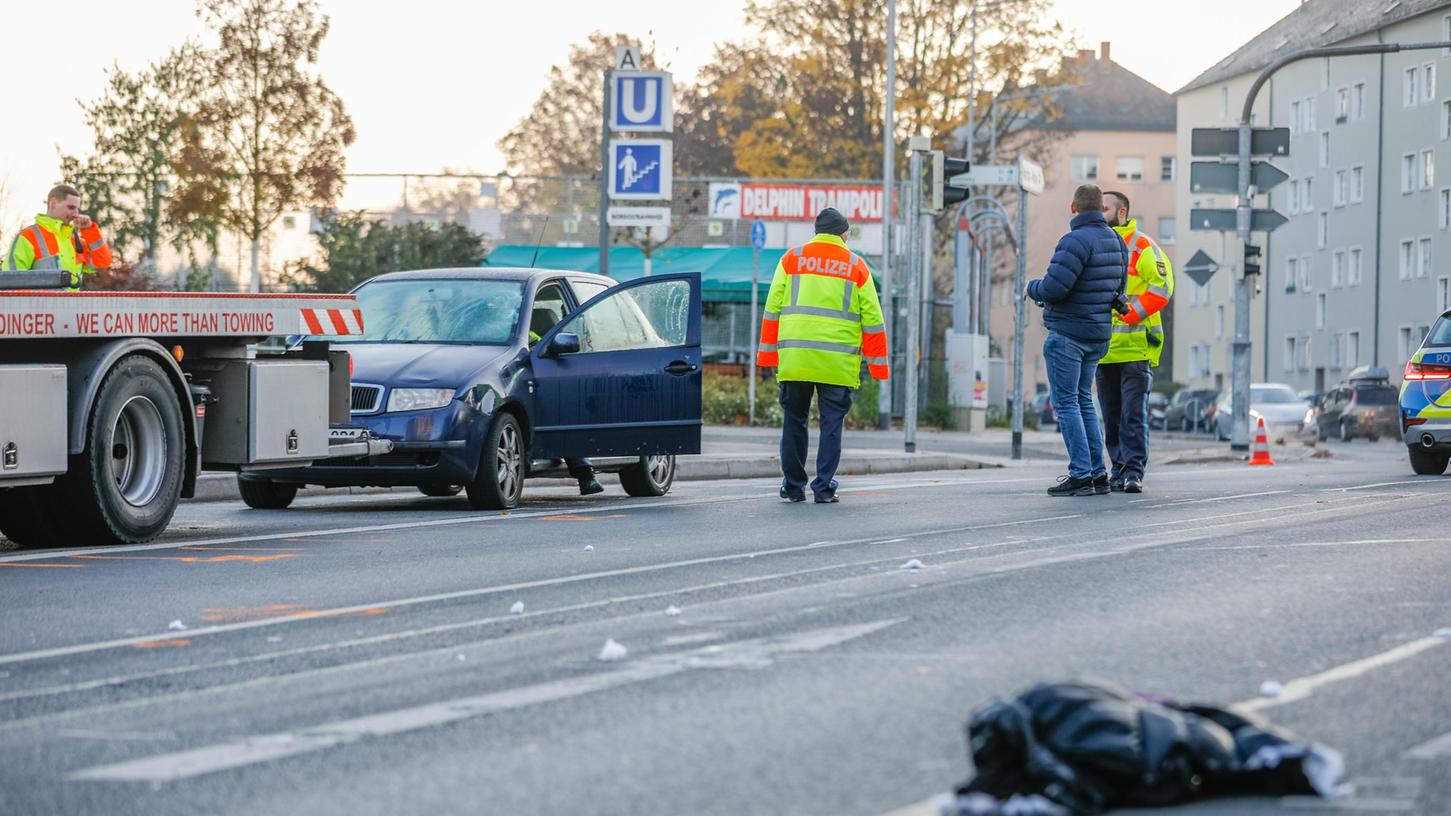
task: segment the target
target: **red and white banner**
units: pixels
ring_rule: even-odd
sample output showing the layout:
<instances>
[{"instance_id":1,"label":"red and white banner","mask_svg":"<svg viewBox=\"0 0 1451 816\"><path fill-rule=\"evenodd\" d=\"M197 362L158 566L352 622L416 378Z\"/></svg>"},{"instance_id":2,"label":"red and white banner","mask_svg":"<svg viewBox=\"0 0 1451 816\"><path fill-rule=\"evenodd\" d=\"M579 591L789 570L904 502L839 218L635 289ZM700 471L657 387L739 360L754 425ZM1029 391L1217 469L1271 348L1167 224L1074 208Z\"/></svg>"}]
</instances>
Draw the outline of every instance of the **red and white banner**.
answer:
<instances>
[{"instance_id":1,"label":"red and white banner","mask_svg":"<svg viewBox=\"0 0 1451 816\"><path fill-rule=\"evenodd\" d=\"M853 185L822 185L777 183L711 183L710 188L710 216L714 218L791 221L810 221L823 209L830 207L837 209L850 221L860 223L882 221L884 195L880 186Z\"/></svg>"}]
</instances>

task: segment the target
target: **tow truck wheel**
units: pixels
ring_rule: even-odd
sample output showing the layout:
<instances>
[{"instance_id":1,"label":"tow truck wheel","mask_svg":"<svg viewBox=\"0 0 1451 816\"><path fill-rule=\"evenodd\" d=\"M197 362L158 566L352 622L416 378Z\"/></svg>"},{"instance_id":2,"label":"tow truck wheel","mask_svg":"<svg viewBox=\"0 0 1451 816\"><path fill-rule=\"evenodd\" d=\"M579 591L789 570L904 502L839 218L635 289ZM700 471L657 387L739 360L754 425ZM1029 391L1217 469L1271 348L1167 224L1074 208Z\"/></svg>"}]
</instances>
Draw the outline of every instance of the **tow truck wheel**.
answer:
<instances>
[{"instance_id":1,"label":"tow truck wheel","mask_svg":"<svg viewBox=\"0 0 1451 816\"><path fill-rule=\"evenodd\" d=\"M636 497L656 497L665 495L671 488L675 476L676 458L672 455L640 457L639 462L626 468L619 473L621 483L628 495Z\"/></svg>"},{"instance_id":2,"label":"tow truck wheel","mask_svg":"<svg viewBox=\"0 0 1451 816\"><path fill-rule=\"evenodd\" d=\"M299 489L297 485L279 483L269 479L243 474L239 474L237 480L239 492L245 504L252 509L268 509L279 510L288 508L294 500Z\"/></svg>"},{"instance_id":3,"label":"tow truck wheel","mask_svg":"<svg viewBox=\"0 0 1451 816\"><path fill-rule=\"evenodd\" d=\"M510 414L501 412L493 420L483 447L481 458L474 480L466 486L468 500L473 509L508 510L517 507L522 496L526 460L524 439L517 420Z\"/></svg>"},{"instance_id":4,"label":"tow truck wheel","mask_svg":"<svg viewBox=\"0 0 1451 816\"><path fill-rule=\"evenodd\" d=\"M55 518L64 533L79 545L143 543L157 537L167 526L178 504L184 472L185 439L182 411L167 374L157 362L142 354L123 357L107 374L98 391L86 429L87 447L72 459L67 474L55 482L54 506L66 510Z\"/></svg>"},{"instance_id":5,"label":"tow truck wheel","mask_svg":"<svg viewBox=\"0 0 1451 816\"><path fill-rule=\"evenodd\" d=\"M20 548L52 544L62 545L66 543L57 536L48 494L51 489L49 485L0 489L0 534Z\"/></svg>"},{"instance_id":6,"label":"tow truck wheel","mask_svg":"<svg viewBox=\"0 0 1451 816\"><path fill-rule=\"evenodd\" d=\"M1451 458L1451 453L1444 451L1428 450L1418 446L1408 446L1409 456L1413 470L1417 475L1440 475L1444 473Z\"/></svg>"},{"instance_id":7,"label":"tow truck wheel","mask_svg":"<svg viewBox=\"0 0 1451 816\"><path fill-rule=\"evenodd\" d=\"M418 490L422 495L430 497L450 497L457 496L463 489L463 485L435 484L418 485Z\"/></svg>"}]
</instances>

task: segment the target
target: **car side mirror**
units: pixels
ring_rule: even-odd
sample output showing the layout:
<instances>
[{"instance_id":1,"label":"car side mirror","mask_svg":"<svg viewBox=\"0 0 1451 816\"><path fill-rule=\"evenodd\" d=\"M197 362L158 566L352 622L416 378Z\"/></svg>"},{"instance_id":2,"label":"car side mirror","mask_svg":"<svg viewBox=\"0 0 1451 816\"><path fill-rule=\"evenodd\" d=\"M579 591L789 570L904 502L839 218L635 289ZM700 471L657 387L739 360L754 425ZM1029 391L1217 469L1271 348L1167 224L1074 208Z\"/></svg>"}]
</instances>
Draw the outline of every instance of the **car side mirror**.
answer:
<instances>
[{"instance_id":1,"label":"car side mirror","mask_svg":"<svg viewBox=\"0 0 1451 816\"><path fill-rule=\"evenodd\" d=\"M567 354L579 353L581 348L580 340L577 334L562 332L553 337L548 346L546 356L557 357Z\"/></svg>"}]
</instances>

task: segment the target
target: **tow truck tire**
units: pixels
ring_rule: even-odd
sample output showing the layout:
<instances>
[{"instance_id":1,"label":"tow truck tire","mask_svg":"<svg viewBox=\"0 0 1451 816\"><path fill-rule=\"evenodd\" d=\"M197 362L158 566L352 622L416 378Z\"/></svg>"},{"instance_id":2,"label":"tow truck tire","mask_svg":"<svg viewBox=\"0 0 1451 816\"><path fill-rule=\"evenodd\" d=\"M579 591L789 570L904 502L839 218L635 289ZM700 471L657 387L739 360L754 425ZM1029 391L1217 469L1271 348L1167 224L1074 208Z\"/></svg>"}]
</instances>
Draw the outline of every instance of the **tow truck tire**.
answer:
<instances>
[{"instance_id":1,"label":"tow truck tire","mask_svg":"<svg viewBox=\"0 0 1451 816\"><path fill-rule=\"evenodd\" d=\"M665 495L672 486L676 469L676 457L673 455L640 457L639 462L620 471L620 481L627 494L634 497L657 497Z\"/></svg>"},{"instance_id":2,"label":"tow truck tire","mask_svg":"<svg viewBox=\"0 0 1451 816\"><path fill-rule=\"evenodd\" d=\"M465 487L470 506L475 509L510 510L518 506L522 497L526 458L526 445L518 422L510 413L500 412L493 420L487 434L474 480Z\"/></svg>"},{"instance_id":3,"label":"tow truck tire","mask_svg":"<svg viewBox=\"0 0 1451 816\"><path fill-rule=\"evenodd\" d=\"M49 499L50 485L0 489L0 534L20 548L48 545L64 545L53 519Z\"/></svg>"},{"instance_id":4,"label":"tow truck tire","mask_svg":"<svg viewBox=\"0 0 1451 816\"><path fill-rule=\"evenodd\" d=\"M237 480L239 492L244 502L250 509L286 510L293 502L298 492L298 485L279 483L269 479L239 474Z\"/></svg>"},{"instance_id":5,"label":"tow truck tire","mask_svg":"<svg viewBox=\"0 0 1451 816\"><path fill-rule=\"evenodd\" d=\"M1442 475L1451 461L1451 453L1443 451L1427 450L1418 446L1408 446L1409 456L1413 471L1419 475Z\"/></svg>"},{"instance_id":6,"label":"tow truck tire","mask_svg":"<svg viewBox=\"0 0 1451 816\"><path fill-rule=\"evenodd\" d=\"M463 489L463 485L435 484L424 484L418 486L418 490L422 495L430 497L450 497L457 496Z\"/></svg>"},{"instance_id":7,"label":"tow truck tire","mask_svg":"<svg viewBox=\"0 0 1451 816\"><path fill-rule=\"evenodd\" d=\"M74 545L129 544L148 542L165 530L177 507L184 475L185 437L182 412L176 392L161 365L145 355L135 354L122 358L106 375L98 391L86 427L86 449L71 458L67 474L56 480L52 501L58 523L64 536Z\"/></svg>"}]
</instances>

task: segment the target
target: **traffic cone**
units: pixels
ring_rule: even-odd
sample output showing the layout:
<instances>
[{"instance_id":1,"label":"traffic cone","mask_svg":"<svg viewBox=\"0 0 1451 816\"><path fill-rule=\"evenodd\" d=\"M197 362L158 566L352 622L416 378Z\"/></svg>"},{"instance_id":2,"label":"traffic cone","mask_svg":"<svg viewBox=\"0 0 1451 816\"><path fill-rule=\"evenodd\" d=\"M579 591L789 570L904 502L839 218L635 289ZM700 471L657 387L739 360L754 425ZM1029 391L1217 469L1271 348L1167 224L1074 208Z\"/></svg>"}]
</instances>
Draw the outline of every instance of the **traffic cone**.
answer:
<instances>
[{"instance_id":1,"label":"traffic cone","mask_svg":"<svg viewBox=\"0 0 1451 816\"><path fill-rule=\"evenodd\" d=\"M1271 465L1275 464L1270 454L1263 417L1260 417L1252 455L1247 464L1252 465Z\"/></svg>"}]
</instances>

